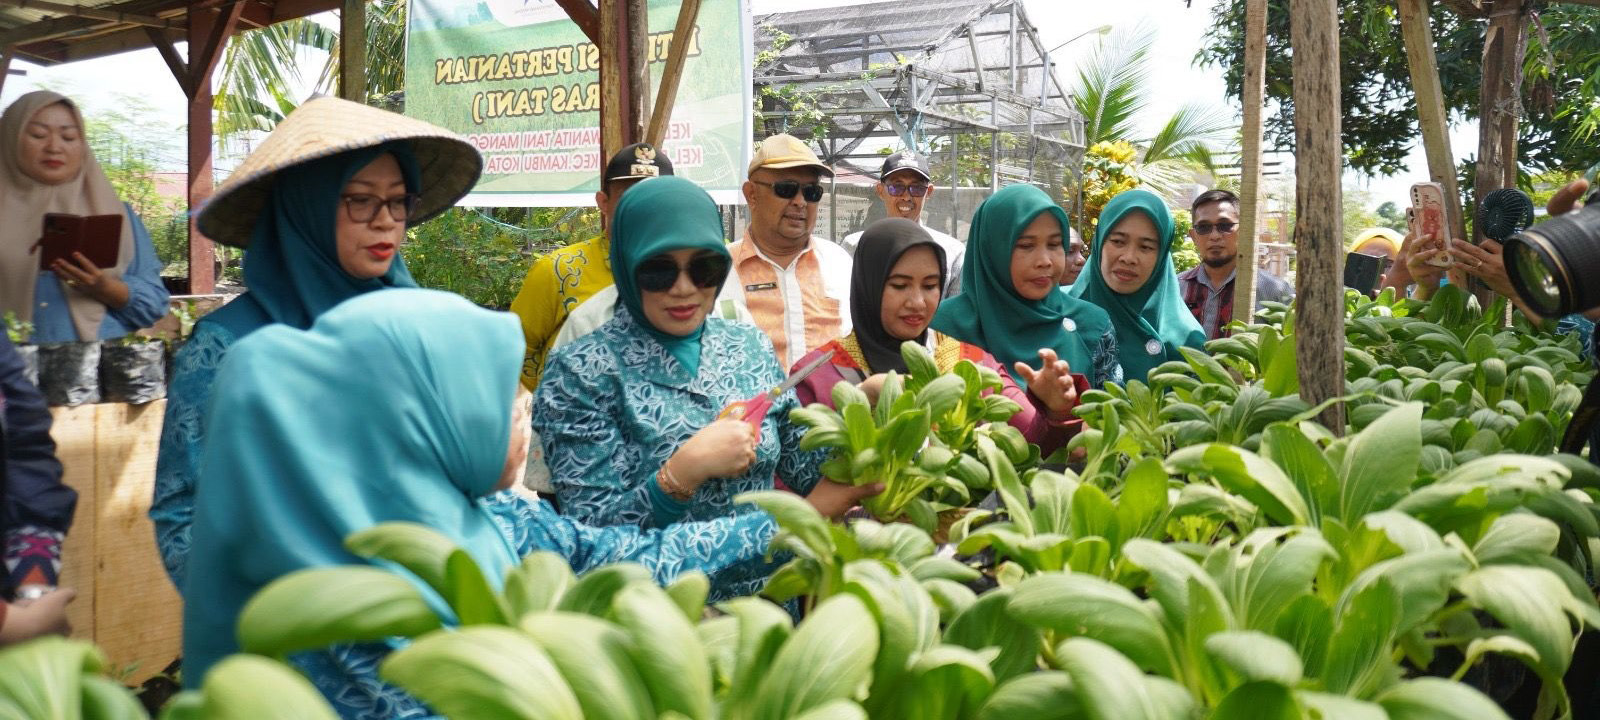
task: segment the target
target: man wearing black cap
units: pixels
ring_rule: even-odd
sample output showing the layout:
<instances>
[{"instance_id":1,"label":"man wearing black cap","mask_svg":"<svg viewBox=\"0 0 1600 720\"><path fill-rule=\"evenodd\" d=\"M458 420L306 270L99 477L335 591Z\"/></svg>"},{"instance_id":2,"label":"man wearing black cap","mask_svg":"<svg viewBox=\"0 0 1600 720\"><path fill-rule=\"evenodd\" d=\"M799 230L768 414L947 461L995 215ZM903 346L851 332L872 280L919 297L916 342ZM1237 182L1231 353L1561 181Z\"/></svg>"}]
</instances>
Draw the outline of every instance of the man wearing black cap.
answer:
<instances>
[{"instance_id":1,"label":"man wearing black cap","mask_svg":"<svg viewBox=\"0 0 1600 720\"><path fill-rule=\"evenodd\" d=\"M534 260L510 309L520 318L526 343L522 382L531 390L536 390L546 357L559 331L573 309L585 300L614 282L609 260L608 229L614 207L626 190L641 180L674 174L669 159L649 145L642 143L626 146L609 160L602 176L602 189L595 194L595 202L601 212L602 232L600 236L553 251Z\"/></svg>"},{"instance_id":2,"label":"man wearing black cap","mask_svg":"<svg viewBox=\"0 0 1600 720\"><path fill-rule=\"evenodd\" d=\"M927 158L913 151L905 150L887 156L881 168L879 182L876 186L876 194L883 203L888 217L907 219L921 224L921 214L927 200L934 192ZM947 280L944 296L949 297L958 293L960 288L960 272L965 245L952 236L924 225L922 226L943 249L945 253ZM844 237L840 245L853 254L862 234L858 231Z\"/></svg>"}]
</instances>

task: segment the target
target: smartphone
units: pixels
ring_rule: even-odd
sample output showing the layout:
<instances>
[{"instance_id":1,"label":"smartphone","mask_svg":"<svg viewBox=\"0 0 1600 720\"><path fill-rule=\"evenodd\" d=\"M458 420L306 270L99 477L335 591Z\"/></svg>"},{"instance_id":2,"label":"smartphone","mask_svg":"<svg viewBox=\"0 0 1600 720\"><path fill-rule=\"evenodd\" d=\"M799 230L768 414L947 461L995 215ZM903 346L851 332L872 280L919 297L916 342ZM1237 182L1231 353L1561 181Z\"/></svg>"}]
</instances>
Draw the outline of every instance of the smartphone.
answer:
<instances>
[{"instance_id":1,"label":"smartphone","mask_svg":"<svg viewBox=\"0 0 1600 720\"><path fill-rule=\"evenodd\" d=\"M88 216L57 213L46 213L43 219L42 235L35 246L41 249L39 265L41 271L48 271L58 258L70 261L73 252L81 252L98 268L109 268L117 265L121 248L121 233L123 216L115 214Z\"/></svg>"},{"instance_id":2,"label":"smartphone","mask_svg":"<svg viewBox=\"0 0 1600 720\"><path fill-rule=\"evenodd\" d=\"M1425 249L1445 248L1452 227L1445 202L1444 189L1441 184L1433 182L1423 182L1412 185L1410 192L1415 219L1413 231L1418 239L1432 235L1434 239L1421 247ZM1452 256L1448 251L1437 255L1428 261L1432 265L1448 268L1452 266Z\"/></svg>"}]
</instances>

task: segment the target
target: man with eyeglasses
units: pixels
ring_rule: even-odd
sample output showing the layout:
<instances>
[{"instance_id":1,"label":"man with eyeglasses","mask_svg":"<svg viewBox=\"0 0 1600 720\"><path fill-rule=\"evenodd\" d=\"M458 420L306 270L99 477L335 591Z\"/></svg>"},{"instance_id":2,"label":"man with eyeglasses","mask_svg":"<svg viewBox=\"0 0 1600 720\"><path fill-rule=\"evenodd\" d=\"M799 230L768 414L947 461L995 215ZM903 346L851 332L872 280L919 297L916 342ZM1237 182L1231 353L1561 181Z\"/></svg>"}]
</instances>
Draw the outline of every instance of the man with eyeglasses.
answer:
<instances>
[{"instance_id":1,"label":"man with eyeglasses","mask_svg":"<svg viewBox=\"0 0 1600 720\"><path fill-rule=\"evenodd\" d=\"M1201 264L1177 275L1185 302L1206 333L1208 340L1227 335L1223 328L1233 316L1234 285L1238 262L1237 239L1239 200L1235 194L1227 190L1213 189L1200 194L1192 203L1192 224L1189 234L1202 260ZM1257 270L1257 308L1267 301L1288 303L1293 297L1293 289L1287 282L1263 270Z\"/></svg>"},{"instance_id":2,"label":"man with eyeglasses","mask_svg":"<svg viewBox=\"0 0 1600 720\"><path fill-rule=\"evenodd\" d=\"M888 217L906 219L919 223L944 250L947 280L944 295L945 299L958 294L960 289L960 272L965 249L964 244L955 238L921 223L921 216L925 204L934 191L927 159L913 151L905 150L888 155L880 170L880 179L876 187L876 194L883 203ZM840 244L853 255L862 233L858 231L844 237Z\"/></svg>"},{"instance_id":3,"label":"man with eyeglasses","mask_svg":"<svg viewBox=\"0 0 1600 720\"><path fill-rule=\"evenodd\" d=\"M784 367L791 367L811 349L851 331L848 311L852 257L832 241L812 236L824 190L819 180L834 174L804 142L788 134L776 134L759 143L741 191L748 204L750 222L742 238L729 246L734 266L720 296L746 308L754 323L769 336Z\"/></svg>"}]
</instances>

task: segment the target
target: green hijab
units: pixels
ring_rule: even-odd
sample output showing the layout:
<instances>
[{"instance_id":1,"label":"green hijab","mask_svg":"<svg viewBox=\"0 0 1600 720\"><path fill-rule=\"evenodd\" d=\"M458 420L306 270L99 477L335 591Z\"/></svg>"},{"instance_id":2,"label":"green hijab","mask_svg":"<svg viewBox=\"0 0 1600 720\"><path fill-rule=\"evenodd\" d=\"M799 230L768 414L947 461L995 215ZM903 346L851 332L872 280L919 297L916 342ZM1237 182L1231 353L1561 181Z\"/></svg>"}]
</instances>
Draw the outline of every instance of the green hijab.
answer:
<instances>
[{"instance_id":1,"label":"green hijab","mask_svg":"<svg viewBox=\"0 0 1600 720\"><path fill-rule=\"evenodd\" d=\"M642 308L642 294L637 284L636 273L640 264L657 255L681 249L710 250L732 261L723 236L722 223L715 204L707 193L691 181L680 177L664 176L643 181L628 189L616 206L611 226L610 258L620 301L639 327L658 342L693 376L699 372L703 324L686 337L663 332L651 325Z\"/></svg>"},{"instance_id":2,"label":"green hijab","mask_svg":"<svg viewBox=\"0 0 1600 720\"><path fill-rule=\"evenodd\" d=\"M512 400L518 382L523 345L519 323L509 314L480 309L459 296L434 290L407 289L361 295L323 314L308 331L274 323L240 340L220 366L197 494L193 543L185 593L184 676L188 686L198 688L210 666L234 650L237 614L254 593L273 580L301 568L368 563L342 547L347 534L387 521L410 521L430 526L467 550L496 588L516 558L513 548L475 498L494 491L507 458ZM418 581L413 579L438 609L446 606Z\"/></svg>"},{"instance_id":3,"label":"green hijab","mask_svg":"<svg viewBox=\"0 0 1600 720\"><path fill-rule=\"evenodd\" d=\"M1102 311L1061 291L1053 292L1037 302L1018 295L1011 277L1012 252L1017 238L1042 212L1054 215L1064 234L1069 225L1067 216L1044 191L1029 184L1013 184L998 191L979 206L971 222L961 280L962 294L943 300L930 326L936 331L987 350L1015 377L1014 362L1023 362L1036 369L1040 367L1039 349L1050 348L1076 372L1093 376L1092 348L1110 327Z\"/></svg>"},{"instance_id":4,"label":"green hijab","mask_svg":"<svg viewBox=\"0 0 1600 720\"><path fill-rule=\"evenodd\" d=\"M1127 380L1144 380L1150 370L1169 360L1182 360L1178 348L1185 346L1202 349L1205 341L1204 332L1183 301L1171 257L1174 240L1174 223L1165 205L1157 195L1143 190L1131 190L1119 194L1110 200L1102 211L1084 271L1069 293L1106 309L1116 330L1120 360ZM1120 221L1132 212L1142 212L1152 220L1161 239L1158 257L1152 274L1137 291L1127 294L1118 293L1107 284L1102 273L1102 248L1105 238Z\"/></svg>"},{"instance_id":5,"label":"green hijab","mask_svg":"<svg viewBox=\"0 0 1600 720\"><path fill-rule=\"evenodd\" d=\"M385 152L396 157L408 192L420 193L420 169L409 144L402 142L352 150L284 168L273 179L273 191L252 232L251 243L245 253L242 270L248 291L202 321L222 324L238 339L266 324L279 323L306 330L320 314L354 295L391 287L417 287L399 252L395 255L385 275L369 279L356 278L345 272L338 259L335 232L338 213L343 212L342 191L349 179Z\"/></svg>"}]
</instances>

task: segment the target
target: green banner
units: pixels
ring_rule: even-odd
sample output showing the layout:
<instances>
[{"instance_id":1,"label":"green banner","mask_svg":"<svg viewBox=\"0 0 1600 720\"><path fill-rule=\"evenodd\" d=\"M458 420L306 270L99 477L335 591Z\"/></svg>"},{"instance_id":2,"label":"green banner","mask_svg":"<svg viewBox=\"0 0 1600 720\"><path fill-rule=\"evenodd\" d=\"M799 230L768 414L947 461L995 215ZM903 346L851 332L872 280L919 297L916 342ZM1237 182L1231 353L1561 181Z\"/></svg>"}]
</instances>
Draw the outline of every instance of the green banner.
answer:
<instances>
[{"instance_id":1,"label":"green banner","mask_svg":"<svg viewBox=\"0 0 1600 720\"><path fill-rule=\"evenodd\" d=\"M592 204L603 164L599 149L599 50L553 0L412 0L408 12L405 113L463 134L485 155L484 177L462 204L496 206L567 206ZM752 43L746 0L702 0L662 152L673 162L675 173L701 185L721 203L735 204L750 152ZM648 0L648 61L654 88L658 87L678 15L680 0Z\"/></svg>"}]
</instances>

